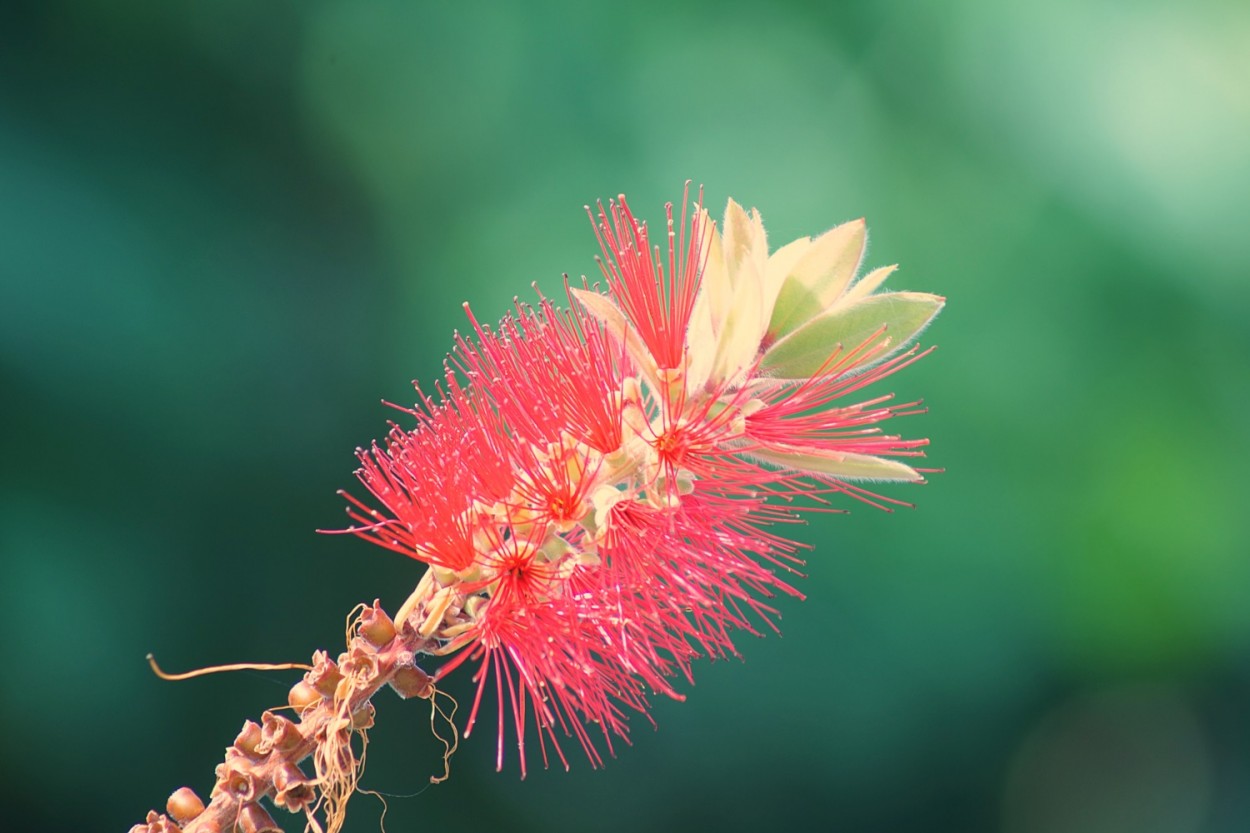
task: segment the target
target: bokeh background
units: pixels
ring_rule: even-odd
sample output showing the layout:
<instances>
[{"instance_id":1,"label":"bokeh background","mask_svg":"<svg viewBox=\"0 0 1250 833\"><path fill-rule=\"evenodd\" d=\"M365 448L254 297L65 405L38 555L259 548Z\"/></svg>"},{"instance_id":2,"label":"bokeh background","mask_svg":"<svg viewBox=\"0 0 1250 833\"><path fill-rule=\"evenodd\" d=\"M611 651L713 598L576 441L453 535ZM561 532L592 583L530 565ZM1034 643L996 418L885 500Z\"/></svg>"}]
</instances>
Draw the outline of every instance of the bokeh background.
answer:
<instances>
[{"instance_id":1,"label":"bokeh background","mask_svg":"<svg viewBox=\"0 0 1250 833\"><path fill-rule=\"evenodd\" d=\"M942 349L890 383L902 397L924 396L932 412L906 427L933 440L931 461L948 469L925 487L894 490L918 509L815 518L801 535L814 545L805 603L783 601L785 637L744 643L745 662L704 664L685 704L662 702L605 771L494 772L490 731L463 744L447 785L427 786L441 766L425 706L382 695L365 784L390 796L387 830L774 830L1194 833L1250 830L1250 434L1250 5L1093 0L818 3L717 3L95 2L6 2L0 9L0 618L5 639L0 780L6 830L125 830L184 782L203 792L242 720L281 700L294 674L238 674L167 684L148 673L145 652L178 669L224 662L303 660L316 646L337 647L349 608L378 596L392 610L418 580L419 565L349 538L315 534L345 522L336 489L352 484L353 449L386 431L383 399L411 402L411 378L434 379L467 299L484 321L499 317L534 282L554 294L564 273L593 273L595 245L581 205L623 191L652 218L690 177L719 205L729 196L762 209L772 240L783 242L861 215L870 220L870 264L902 263L892 286L947 294L950 305L926 337ZM378 830L379 803L364 795L353 803L348 831Z\"/></svg>"}]
</instances>

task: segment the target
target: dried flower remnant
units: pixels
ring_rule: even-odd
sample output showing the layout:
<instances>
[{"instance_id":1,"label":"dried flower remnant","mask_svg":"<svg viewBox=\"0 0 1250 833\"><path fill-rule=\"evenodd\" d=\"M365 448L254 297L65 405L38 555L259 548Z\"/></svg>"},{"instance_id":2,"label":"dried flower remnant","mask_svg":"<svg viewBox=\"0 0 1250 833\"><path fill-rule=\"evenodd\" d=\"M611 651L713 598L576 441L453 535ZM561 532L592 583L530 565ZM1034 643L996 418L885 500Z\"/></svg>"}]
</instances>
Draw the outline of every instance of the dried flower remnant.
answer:
<instances>
[{"instance_id":1,"label":"dried flower remnant","mask_svg":"<svg viewBox=\"0 0 1250 833\"><path fill-rule=\"evenodd\" d=\"M733 632L776 627L770 597L799 594L785 577L801 565L798 545L768 527L797 520L802 498L820 504L837 492L880 507L899 502L868 490L863 481L921 481L923 470L910 465L928 441L887 434L879 424L918 411L918 403L894 404L888 395L855 402L859 390L927 354L908 346L944 305L939 296L910 292L876 293L893 266L856 278L867 237L862 220L841 225L815 239L803 238L770 253L760 215L731 201L719 229L699 202L676 218L670 204L660 244L622 198L588 210L601 246L605 295L586 285L569 288L570 309L560 310L547 298L517 308L493 330L469 314L471 336L458 336L441 384L410 411L416 428L394 427L384 442L360 452L359 478L373 500L350 497L355 534L431 565L402 611L432 643L430 653L452 657L436 672L439 679L465 663L473 665L476 691L464 732L470 735L489 691L496 698L497 766L503 766L507 733L515 739L525 774L527 726L534 722L541 760L567 762L560 738L574 737L594 765L627 735L629 712L646 713L652 692L679 698L673 678L690 677L694 658L736 654Z\"/></svg>"},{"instance_id":2,"label":"dried flower remnant","mask_svg":"<svg viewBox=\"0 0 1250 833\"><path fill-rule=\"evenodd\" d=\"M370 701L376 690L389 684L402 698L416 696L431 700L432 714L443 715L432 680L416 665L416 657L425 652L427 641L405 625L397 627L377 604L360 606L348 617L346 650L334 661L323 650L315 653L309 666L289 663L278 666L234 665L175 675L164 674L149 656L154 671L164 679L182 679L215 671L248 668L304 668L307 672L288 692L289 716L274 709L265 712L258 722L247 720L216 770L216 780L206 805L192 789L182 786L169 797L165 815L150 811L145 822L131 828L132 833L223 833L227 831L276 831L281 830L260 802L268 801L276 808L304 816L307 830L323 833L337 833L343 825L347 800L356 789L374 709ZM300 763L311 756L313 773L306 772Z\"/></svg>"},{"instance_id":3,"label":"dried flower remnant","mask_svg":"<svg viewBox=\"0 0 1250 833\"><path fill-rule=\"evenodd\" d=\"M289 717L272 710L245 725L224 756L208 805L185 786L170 796L165 815L153 812L131 831L205 833L280 829L261 802L305 817L307 830L341 830L347 800L358 787L376 691L387 684L402 697L430 700L432 730L451 756L458 741L451 713L441 709L436 682L464 664L472 667L475 688L464 729L466 737L494 699L497 767L512 737L523 777L534 737L543 763L569 763L561 741L572 737L594 766L627 737L630 713L647 715L652 694L682 699L673 681L688 679L697 657L737 655L733 634L777 628L773 597L793 595L801 546L775 529L841 494L881 508L900 503L863 484L878 481L920 482L926 469L913 467L928 441L887 434L881 424L921 409L882 394L862 399L859 391L927 355L911 343L943 307L944 298L918 292L877 292L894 266L857 277L867 236L862 220L769 251L761 217L730 200L720 227L687 194L677 219L670 204L658 245L623 197L588 210L602 250L603 293L583 279L563 309L541 295L490 329L468 312L471 333L457 336L440 384L419 391L412 429L394 425L384 441L358 451L364 496L347 496L351 533L424 563L427 571L392 620L375 601L349 616L346 650L335 660L320 650L288 694ZM432 676L421 668L422 658L447 658ZM453 726L448 739L435 726L438 719Z\"/></svg>"}]
</instances>

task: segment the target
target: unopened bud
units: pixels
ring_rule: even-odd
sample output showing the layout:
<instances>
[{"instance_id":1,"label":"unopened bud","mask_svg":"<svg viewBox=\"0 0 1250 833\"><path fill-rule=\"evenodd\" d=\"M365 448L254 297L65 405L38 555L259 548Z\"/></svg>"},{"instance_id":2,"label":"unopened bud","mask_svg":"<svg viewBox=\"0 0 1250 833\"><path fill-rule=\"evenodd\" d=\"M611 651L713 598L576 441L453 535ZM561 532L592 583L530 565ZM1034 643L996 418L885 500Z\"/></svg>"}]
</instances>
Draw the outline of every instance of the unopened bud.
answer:
<instances>
[{"instance_id":1,"label":"unopened bud","mask_svg":"<svg viewBox=\"0 0 1250 833\"><path fill-rule=\"evenodd\" d=\"M382 646L390 642L397 635L393 620L381 609L379 601L375 601L374 606L365 608L361 615L358 633L375 646Z\"/></svg>"},{"instance_id":2,"label":"unopened bud","mask_svg":"<svg viewBox=\"0 0 1250 833\"><path fill-rule=\"evenodd\" d=\"M189 788L184 786L172 793L167 801L166 809L168 814L181 824L185 824L195 818L203 812L205 808L203 801Z\"/></svg>"},{"instance_id":3,"label":"unopened bud","mask_svg":"<svg viewBox=\"0 0 1250 833\"><path fill-rule=\"evenodd\" d=\"M476 621L480 615L484 606L489 601L486 597L474 595L468 598L463 607L463 612L466 618L472 621Z\"/></svg>"},{"instance_id":4,"label":"unopened bud","mask_svg":"<svg viewBox=\"0 0 1250 833\"><path fill-rule=\"evenodd\" d=\"M302 714L304 710L322 701L322 695L316 688L305 681L301 680L290 689L288 696L288 703L298 714Z\"/></svg>"},{"instance_id":5,"label":"unopened bud","mask_svg":"<svg viewBox=\"0 0 1250 833\"><path fill-rule=\"evenodd\" d=\"M431 565L429 572L441 587L445 587L454 584L458 581L458 577L453 569L437 565Z\"/></svg>"}]
</instances>

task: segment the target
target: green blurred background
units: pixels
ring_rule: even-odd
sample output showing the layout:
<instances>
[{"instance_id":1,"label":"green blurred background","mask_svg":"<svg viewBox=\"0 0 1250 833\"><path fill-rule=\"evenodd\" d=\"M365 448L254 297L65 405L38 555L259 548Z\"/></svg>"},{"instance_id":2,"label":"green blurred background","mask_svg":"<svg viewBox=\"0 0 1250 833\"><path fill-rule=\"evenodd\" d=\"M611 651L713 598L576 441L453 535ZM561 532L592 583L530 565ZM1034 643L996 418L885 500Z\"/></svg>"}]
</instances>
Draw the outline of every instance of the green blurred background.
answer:
<instances>
[{"instance_id":1,"label":"green blurred background","mask_svg":"<svg viewBox=\"0 0 1250 833\"><path fill-rule=\"evenodd\" d=\"M805 603L783 601L786 636L743 644L746 661L704 664L685 704L661 702L607 769L495 774L489 730L462 745L447 785L426 787L440 765L426 706L381 695L365 785L392 795L386 829L958 831L1179 833L1250 830L1250 542L1244 462L1250 458L1250 6L1240 3L990 2L514 4L296 2L130 3L6 2L0 11L0 511L5 829L124 830L184 782L206 794L214 765L244 719L281 700L294 674L234 674L175 684L155 680L142 659L149 650L176 670L222 662L304 660L314 647L339 647L347 610L377 596L393 610L419 578L419 565L352 539L313 532L345 522L336 489L352 485L353 449L386 431L384 399L411 402L411 378L434 379L467 299L483 320L495 319L534 282L556 294L562 273L593 273L595 245L581 205L624 190L641 215L657 217L687 177L706 184L710 206L730 196L760 208L776 244L863 215L873 230L869 264L902 263L892 286L947 294L951 303L926 338L942 349L891 383L933 409L904 427L932 439L933 483L891 492L919 508L816 518L801 534L815 545ZM359 796L347 830L377 830L379 804Z\"/></svg>"}]
</instances>

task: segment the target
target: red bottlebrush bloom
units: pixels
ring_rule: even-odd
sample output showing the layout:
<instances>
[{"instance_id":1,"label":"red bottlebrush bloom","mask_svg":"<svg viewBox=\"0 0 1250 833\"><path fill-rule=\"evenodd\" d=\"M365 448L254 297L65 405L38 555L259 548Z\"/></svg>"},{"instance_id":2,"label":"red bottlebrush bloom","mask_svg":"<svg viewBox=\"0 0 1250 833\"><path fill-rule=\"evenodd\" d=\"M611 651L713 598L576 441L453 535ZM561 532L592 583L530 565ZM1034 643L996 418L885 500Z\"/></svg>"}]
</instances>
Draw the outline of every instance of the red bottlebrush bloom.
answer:
<instances>
[{"instance_id":1,"label":"red bottlebrush bloom","mask_svg":"<svg viewBox=\"0 0 1250 833\"><path fill-rule=\"evenodd\" d=\"M603 255L600 265L610 291L627 315L661 370L680 367L684 359L685 336L699 287L707 225L704 215L697 210L687 226L685 208L688 203L688 192L683 199L683 213L680 229L675 228L671 203L666 207L667 235L667 271L659 247L653 250L647 225L634 217L623 195L605 210L601 202L590 216L597 233Z\"/></svg>"},{"instance_id":2,"label":"red bottlebrush bloom","mask_svg":"<svg viewBox=\"0 0 1250 833\"><path fill-rule=\"evenodd\" d=\"M905 348L941 309L944 299L921 293L875 293L893 267L856 277L866 239L858 220L769 252L760 216L730 202L720 229L699 205L683 210L679 228L666 208L668 245L655 247L623 197L590 215L603 251L607 295L586 287L567 289L572 306L562 311L544 297L533 307L521 304L493 330L471 316L471 336L457 338L436 396L421 394L414 429L393 427L384 444L360 451L359 479L373 500L350 498L351 532L430 566L396 619L439 646L431 652L447 657L440 678L466 663L475 668L476 693L465 731L469 735L488 697L496 700L499 767L509 733L515 738L525 774L527 729L533 723L543 759L567 762L560 740L572 737L595 766L627 735L629 712L647 713L651 692L681 698L672 685L699 656L736 654L734 633L775 626L771 596L800 594L780 575L797 573L799 545L774 530L797 519L805 498L820 504L833 492L880 505L891 501L856 485L863 480L920 481L922 472L901 461L920 457L927 441L884 434L879 424L918 411L916 402L894 406L886 395L855 402L850 397L928 353Z\"/></svg>"}]
</instances>

